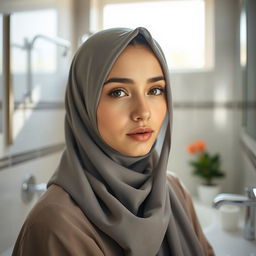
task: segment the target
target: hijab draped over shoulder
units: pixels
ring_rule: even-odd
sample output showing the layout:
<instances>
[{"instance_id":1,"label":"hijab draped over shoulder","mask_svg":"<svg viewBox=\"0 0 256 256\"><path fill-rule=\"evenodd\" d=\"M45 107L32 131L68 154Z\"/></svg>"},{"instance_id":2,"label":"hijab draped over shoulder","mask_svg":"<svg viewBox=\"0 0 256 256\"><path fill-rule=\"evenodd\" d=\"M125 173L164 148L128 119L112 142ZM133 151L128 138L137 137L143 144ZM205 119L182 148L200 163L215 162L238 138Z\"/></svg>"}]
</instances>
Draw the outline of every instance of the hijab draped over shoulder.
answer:
<instances>
[{"instance_id":1,"label":"hijab draped over shoulder","mask_svg":"<svg viewBox=\"0 0 256 256\"><path fill-rule=\"evenodd\" d=\"M67 191L91 222L111 238L123 249L124 255L131 256L153 256L157 255L194 256L203 255L200 245L185 213L172 187L167 184L166 174L171 142L172 120L172 102L168 68L161 48L145 28L140 27L133 30L126 28L114 28L101 31L91 36L78 50L74 57L71 65L65 98L66 113L65 120L65 133L66 147L62 155L58 168L48 183L48 187L52 184L57 184ZM166 94L168 111L164 123L157 141L147 155L136 157L126 156L114 150L103 141L97 128L96 112L103 84L115 61L129 43L133 39L139 34L143 36L159 61L163 71L166 82L167 93Z\"/></svg>"}]
</instances>

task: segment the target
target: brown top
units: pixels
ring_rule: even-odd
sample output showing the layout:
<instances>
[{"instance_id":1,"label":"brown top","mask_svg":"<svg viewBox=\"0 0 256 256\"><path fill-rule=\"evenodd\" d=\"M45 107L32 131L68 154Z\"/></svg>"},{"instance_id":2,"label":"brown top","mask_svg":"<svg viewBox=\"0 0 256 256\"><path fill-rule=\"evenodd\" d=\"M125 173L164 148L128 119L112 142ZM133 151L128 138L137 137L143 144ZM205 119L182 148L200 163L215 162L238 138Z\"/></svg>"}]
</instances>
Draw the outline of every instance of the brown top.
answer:
<instances>
[{"instance_id":1,"label":"brown top","mask_svg":"<svg viewBox=\"0 0 256 256\"><path fill-rule=\"evenodd\" d=\"M56 185L51 185L43 196L39 200L28 216L21 230L16 242L12 256L44 256L48 255L61 256L69 255L76 256L84 255L97 256L118 256L123 255L121 247L115 241L105 234L92 224L73 200L62 188ZM201 228L196 215L190 195L181 184L177 177L168 174L167 179L177 194L189 218L206 256L210 256L214 255L212 248L209 244L204 235Z\"/></svg>"}]
</instances>

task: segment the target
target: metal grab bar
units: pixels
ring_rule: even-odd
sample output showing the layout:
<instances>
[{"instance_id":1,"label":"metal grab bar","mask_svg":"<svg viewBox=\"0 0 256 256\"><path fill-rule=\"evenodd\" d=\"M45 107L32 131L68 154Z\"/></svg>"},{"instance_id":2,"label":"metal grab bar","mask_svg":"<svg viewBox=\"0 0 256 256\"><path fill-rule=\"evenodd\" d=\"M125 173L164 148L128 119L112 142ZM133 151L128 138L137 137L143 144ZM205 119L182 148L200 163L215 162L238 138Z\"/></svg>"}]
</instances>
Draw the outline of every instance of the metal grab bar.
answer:
<instances>
[{"instance_id":1,"label":"metal grab bar","mask_svg":"<svg viewBox=\"0 0 256 256\"><path fill-rule=\"evenodd\" d=\"M22 200L26 203L30 202L33 198L35 194L39 196L41 196L47 189L47 185L46 183L36 184L36 181L34 176L30 174L26 177L25 178L22 184Z\"/></svg>"}]
</instances>

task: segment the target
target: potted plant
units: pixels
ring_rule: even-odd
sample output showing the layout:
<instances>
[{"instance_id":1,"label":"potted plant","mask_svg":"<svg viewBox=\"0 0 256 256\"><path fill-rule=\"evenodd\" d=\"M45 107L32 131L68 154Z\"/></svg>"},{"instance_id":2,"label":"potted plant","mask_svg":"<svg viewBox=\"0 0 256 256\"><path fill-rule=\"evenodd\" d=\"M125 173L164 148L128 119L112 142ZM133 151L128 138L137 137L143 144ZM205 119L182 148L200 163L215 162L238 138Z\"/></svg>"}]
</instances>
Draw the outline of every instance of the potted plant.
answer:
<instances>
[{"instance_id":1,"label":"potted plant","mask_svg":"<svg viewBox=\"0 0 256 256\"><path fill-rule=\"evenodd\" d=\"M221 162L220 155L217 153L212 155L207 152L206 148L206 144L203 140L198 140L188 145L187 149L190 154L195 155L195 160L188 161L192 168L192 174L200 177L203 182L199 185L198 190L198 194L199 198L203 203L207 204L211 204L213 199L220 191L219 185L213 183L213 178L222 178L226 175L221 169Z\"/></svg>"}]
</instances>

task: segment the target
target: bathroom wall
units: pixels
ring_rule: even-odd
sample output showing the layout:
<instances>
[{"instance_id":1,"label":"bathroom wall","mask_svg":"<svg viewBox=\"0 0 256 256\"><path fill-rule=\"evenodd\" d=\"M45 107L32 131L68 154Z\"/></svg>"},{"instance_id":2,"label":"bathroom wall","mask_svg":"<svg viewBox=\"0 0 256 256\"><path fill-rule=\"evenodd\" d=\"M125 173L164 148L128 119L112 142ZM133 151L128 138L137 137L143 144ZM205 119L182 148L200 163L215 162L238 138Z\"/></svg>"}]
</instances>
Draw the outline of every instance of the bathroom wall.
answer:
<instances>
[{"instance_id":1,"label":"bathroom wall","mask_svg":"<svg viewBox=\"0 0 256 256\"><path fill-rule=\"evenodd\" d=\"M222 160L222 168L226 173L226 178L221 180L216 179L216 183L220 184L223 192L240 192L241 181L245 174L242 159L240 141L240 136L242 121L242 109L241 105L242 97L242 86L241 82L238 78L240 70L239 65L240 61L239 52L239 1L219 0L214 0L214 42L215 54L214 66L212 69L199 72L181 73L171 73L172 88L174 105L174 113L172 147L169 162L169 169L177 174L182 180L192 194L196 196L196 189L201 180L191 175L191 168L187 162L194 157L185 152L187 145L195 140L202 139L206 141L208 151L211 153L220 153Z\"/></svg>"},{"instance_id":2,"label":"bathroom wall","mask_svg":"<svg viewBox=\"0 0 256 256\"><path fill-rule=\"evenodd\" d=\"M73 30L73 1L69 0L49 0L45 1L41 0L0 0L0 13L18 12L35 10L54 9L57 11L57 36L67 40L72 44L67 56L62 57L62 49L56 48L56 56L54 60L56 63L56 70L50 73L33 71L33 78L34 104L25 104L21 96L27 84L25 73L13 73L13 81L15 104L15 109L13 119L13 145L6 145L4 132L0 134L0 254L12 247L15 241L22 224L26 216L38 198L36 195L31 201L26 203L22 200L21 191L22 182L27 175L33 174L37 183L46 183L53 173L57 166L64 148L64 96L69 66L74 51L77 47L75 34ZM40 44L45 44L50 46L49 42L45 42L41 39ZM51 26L45 20L45 26ZM24 64L27 56L24 54ZM37 47L40 48L38 38ZM25 27L19 29L25 30Z\"/></svg>"},{"instance_id":3,"label":"bathroom wall","mask_svg":"<svg viewBox=\"0 0 256 256\"><path fill-rule=\"evenodd\" d=\"M246 186L256 184L256 171L243 146L242 136L242 103L244 86L242 76L242 69L240 65L240 7L241 1L237 0L232 1L226 0L215 0L214 3L215 64L213 69L204 72L184 73L181 74L177 73L171 73L172 84L172 88L174 103L173 140L169 164L169 169L177 173L192 194L196 195L196 188L200 181L199 179L190 175L191 171L188 161L193 157L186 153L186 147L190 142L198 139L202 139L206 141L208 150L213 153L219 152L222 158L222 163L223 169L226 173L226 178L215 182L221 185L223 192L241 193L245 193L244 188Z\"/></svg>"}]
</instances>

